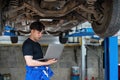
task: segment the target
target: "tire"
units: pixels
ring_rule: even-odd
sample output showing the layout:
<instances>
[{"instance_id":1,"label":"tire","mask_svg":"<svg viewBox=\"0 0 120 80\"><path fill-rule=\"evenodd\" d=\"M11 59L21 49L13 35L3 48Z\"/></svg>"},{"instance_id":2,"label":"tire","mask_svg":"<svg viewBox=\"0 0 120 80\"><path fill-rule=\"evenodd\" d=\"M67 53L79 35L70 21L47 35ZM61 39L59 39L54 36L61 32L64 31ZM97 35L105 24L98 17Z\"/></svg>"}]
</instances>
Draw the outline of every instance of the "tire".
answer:
<instances>
[{"instance_id":1,"label":"tire","mask_svg":"<svg viewBox=\"0 0 120 80\"><path fill-rule=\"evenodd\" d=\"M63 34L64 34L62 31L59 35L59 41L62 45L63 44L67 43L68 39L68 38L63 37L68 34L68 32L66 32L64 36Z\"/></svg>"},{"instance_id":2,"label":"tire","mask_svg":"<svg viewBox=\"0 0 120 80\"><path fill-rule=\"evenodd\" d=\"M18 41L18 36L10 36L11 43L17 43Z\"/></svg>"},{"instance_id":3,"label":"tire","mask_svg":"<svg viewBox=\"0 0 120 80\"><path fill-rule=\"evenodd\" d=\"M92 27L95 33L102 38L109 37L114 35L119 31L120 27L120 0L104 0L103 4L104 2L104 6L102 6L103 8L103 13L104 15L101 21L102 21L101 24L99 22L95 22L95 20L92 24Z\"/></svg>"}]
</instances>

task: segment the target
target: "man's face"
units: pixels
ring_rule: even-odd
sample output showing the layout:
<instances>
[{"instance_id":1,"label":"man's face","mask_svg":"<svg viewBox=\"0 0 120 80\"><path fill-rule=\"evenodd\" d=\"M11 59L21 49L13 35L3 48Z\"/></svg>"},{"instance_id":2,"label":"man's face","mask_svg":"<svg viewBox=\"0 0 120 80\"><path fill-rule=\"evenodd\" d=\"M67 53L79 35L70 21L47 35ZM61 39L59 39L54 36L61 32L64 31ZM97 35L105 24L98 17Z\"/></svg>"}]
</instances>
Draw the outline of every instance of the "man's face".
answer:
<instances>
[{"instance_id":1,"label":"man's face","mask_svg":"<svg viewBox=\"0 0 120 80\"><path fill-rule=\"evenodd\" d=\"M44 31L39 32L41 31L35 30L31 30L31 34L34 39L34 40L38 41L42 36L42 32Z\"/></svg>"}]
</instances>

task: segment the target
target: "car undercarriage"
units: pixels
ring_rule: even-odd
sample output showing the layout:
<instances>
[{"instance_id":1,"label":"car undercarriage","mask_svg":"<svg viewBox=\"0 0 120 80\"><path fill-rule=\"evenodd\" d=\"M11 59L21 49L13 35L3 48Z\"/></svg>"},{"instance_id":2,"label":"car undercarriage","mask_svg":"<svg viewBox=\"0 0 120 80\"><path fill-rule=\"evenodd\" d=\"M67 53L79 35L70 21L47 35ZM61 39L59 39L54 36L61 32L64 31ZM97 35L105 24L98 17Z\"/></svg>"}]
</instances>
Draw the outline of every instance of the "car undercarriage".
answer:
<instances>
[{"instance_id":1,"label":"car undercarriage","mask_svg":"<svg viewBox=\"0 0 120 80\"><path fill-rule=\"evenodd\" d=\"M95 33L102 38L107 37L114 35L118 31L120 27L119 25L120 19L119 20L120 14L120 8L119 10L120 4L120 0L0 0L0 15L1 13L0 20L1 30L3 30L4 26L7 25L11 25L11 26L16 28L18 32L29 32L29 26L31 22L38 20L42 22L46 27L45 30L50 34L55 35L59 35L62 33L66 33L72 30L71 29L71 28L83 23L84 22L89 21L92 25L92 27Z\"/></svg>"}]
</instances>

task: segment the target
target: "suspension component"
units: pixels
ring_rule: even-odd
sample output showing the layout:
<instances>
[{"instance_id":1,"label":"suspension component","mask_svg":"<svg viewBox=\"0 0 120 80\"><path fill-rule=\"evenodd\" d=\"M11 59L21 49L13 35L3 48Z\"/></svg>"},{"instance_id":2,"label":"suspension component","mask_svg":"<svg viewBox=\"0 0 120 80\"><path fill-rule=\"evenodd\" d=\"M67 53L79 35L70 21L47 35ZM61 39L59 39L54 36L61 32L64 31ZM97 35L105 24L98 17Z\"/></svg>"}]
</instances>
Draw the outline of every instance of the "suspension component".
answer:
<instances>
[{"instance_id":1,"label":"suspension component","mask_svg":"<svg viewBox=\"0 0 120 80\"><path fill-rule=\"evenodd\" d=\"M10 0L10 1L9 5L10 9L14 9L14 8L18 7L19 3L19 0Z\"/></svg>"}]
</instances>

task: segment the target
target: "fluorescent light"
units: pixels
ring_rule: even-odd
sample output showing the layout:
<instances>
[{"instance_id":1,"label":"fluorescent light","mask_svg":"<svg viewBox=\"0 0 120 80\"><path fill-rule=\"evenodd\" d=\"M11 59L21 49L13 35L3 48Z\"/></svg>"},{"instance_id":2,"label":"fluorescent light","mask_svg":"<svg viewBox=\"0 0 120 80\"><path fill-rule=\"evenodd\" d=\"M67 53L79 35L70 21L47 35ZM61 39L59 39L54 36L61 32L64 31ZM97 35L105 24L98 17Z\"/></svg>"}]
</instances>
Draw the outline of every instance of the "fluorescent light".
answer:
<instances>
[{"instance_id":1,"label":"fluorescent light","mask_svg":"<svg viewBox=\"0 0 120 80\"><path fill-rule=\"evenodd\" d=\"M52 19L40 19L40 21L50 21L50 22L54 20Z\"/></svg>"}]
</instances>

